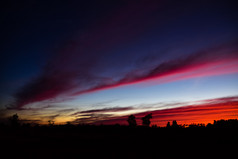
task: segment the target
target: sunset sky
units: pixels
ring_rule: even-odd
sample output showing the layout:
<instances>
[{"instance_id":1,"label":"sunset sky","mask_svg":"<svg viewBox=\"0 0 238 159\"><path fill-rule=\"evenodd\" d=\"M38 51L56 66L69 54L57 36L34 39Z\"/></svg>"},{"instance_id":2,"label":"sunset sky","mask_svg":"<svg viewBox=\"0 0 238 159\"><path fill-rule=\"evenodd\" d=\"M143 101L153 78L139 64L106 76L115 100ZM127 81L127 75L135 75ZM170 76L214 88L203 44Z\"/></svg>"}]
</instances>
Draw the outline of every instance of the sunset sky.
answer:
<instances>
[{"instance_id":1,"label":"sunset sky","mask_svg":"<svg viewBox=\"0 0 238 159\"><path fill-rule=\"evenodd\" d=\"M169 121L177 120L179 124L202 123L212 122L219 119L238 119L238 7L234 0L203 0L188 1L164 0L104 0L70 1L53 0L49 1L35 0L17 1L11 0L1 6L1 28L0 33L2 40L0 49L1 55L0 108L0 119L3 121L10 116L17 113L22 121L46 124L48 120L53 120L60 125L68 121L73 123L112 124L126 124L127 117L132 114L136 116L139 125L143 116L151 112L153 117L151 123L163 126Z\"/></svg>"}]
</instances>

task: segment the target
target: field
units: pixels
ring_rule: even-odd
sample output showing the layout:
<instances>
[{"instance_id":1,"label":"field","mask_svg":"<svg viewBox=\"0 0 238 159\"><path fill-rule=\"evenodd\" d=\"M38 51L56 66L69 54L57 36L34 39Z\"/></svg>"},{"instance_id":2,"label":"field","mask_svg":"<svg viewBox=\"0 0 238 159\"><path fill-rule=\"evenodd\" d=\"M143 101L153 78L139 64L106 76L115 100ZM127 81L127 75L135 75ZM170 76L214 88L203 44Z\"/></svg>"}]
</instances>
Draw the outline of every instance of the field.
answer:
<instances>
[{"instance_id":1,"label":"field","mask_svg":"<svg viewBox=\"0 0 238 159\"><path fill-rule=\"evenodd\" d=\"M32 158L36 159L45 158L106 158L110 159L117 158L161 158L165 159L182 158L213 158L217 157L228 158L233 158L237 153L238 133L237 128L162 128L140 127L132 127L115 125L113 126L91 126L87 125L81 126L65 126L45 126L13 128L2 128L0 136L2 155L7 156L4 158Z\"/></svg>"}]
</instances>

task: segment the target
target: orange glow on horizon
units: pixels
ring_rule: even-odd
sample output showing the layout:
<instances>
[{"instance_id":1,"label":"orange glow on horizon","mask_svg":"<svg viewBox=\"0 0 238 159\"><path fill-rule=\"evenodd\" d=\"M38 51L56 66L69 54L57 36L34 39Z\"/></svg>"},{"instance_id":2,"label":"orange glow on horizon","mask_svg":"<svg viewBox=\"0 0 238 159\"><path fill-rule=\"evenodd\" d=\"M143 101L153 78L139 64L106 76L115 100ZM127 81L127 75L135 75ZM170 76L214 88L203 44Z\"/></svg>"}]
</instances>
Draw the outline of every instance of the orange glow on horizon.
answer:
<instances>
[{"instance_id":1,"label":"orange glow on horizon","mask_svg":"<svg viewBox=\"0 0 238 159\"><path fill-rule=\"evenodd\" d=\"M95 114L97 116L97 111L89 113L93 114L91 117L90 115L84 120L81 121L86 124L90 124L101 125L99 124L111 125L115 124L128 125L127 121L127 117L132 114L136 117L137 125L142 125L141 118L150 113L152 113L151 125L155 125L164 127L169 121L171 125L173 120L176 120L178 124L183 125L187 125L195 123L196 124L201 123L205 124L212 123L216 120L225 119L223 120L232 119L238 119L238 97L227 97L225 98L220 98L200 101L194 102L196 104L190 105L186 105L178 107L166 109L154 110L139 112L136 108L130 111L130 114L125 110L121 111L121 116L102 116L99 118L94 119ZM52 114L47 114L43 113L36 116L29 115L29 112L22 111L19 115L22 120L29 123L36 123L44 125L49 125L48 120L52 120L55 121L55 125L65 124L69 122L73 124L81 124L76 122L77 119L79 119L79 116L74 115L71 113L62 114L53 118L51 117L53 112L48 112ZM13 114L13 110L11 110L11 114ZM83 119L86 117L84 113ZM99 112L99 114L103 112Z\"/></svg>"},{"instance_id":2,"label":"orange glow on horizon","mask_svg":"<svg viewBox=\"0 0 238 159\"><path fill-rule=\"evenodd\" d=\"M165 126L169 121L171 125L173 120L176 120L178 124L182 125L185 124L191 124L196 123L194 124L202 123L204 124L213 123L214 119L215 120L225 119L223 120L232 119L237 119L238 117L238 102L236 99L235 101L231 101L212 103L206 103L198 105L192 105L180 107L161 110L150 111L136 114L134 114L136 118L138 126L139 125L141 125L141 118L147 114L152 113L151 125L164 126ZM108 124L113 124L117 123L122 124L127 124L126 119L127 121L127 116L125 116L116 118L110 120L102 121L99 123Z\"/></svg>"}]
</instances>

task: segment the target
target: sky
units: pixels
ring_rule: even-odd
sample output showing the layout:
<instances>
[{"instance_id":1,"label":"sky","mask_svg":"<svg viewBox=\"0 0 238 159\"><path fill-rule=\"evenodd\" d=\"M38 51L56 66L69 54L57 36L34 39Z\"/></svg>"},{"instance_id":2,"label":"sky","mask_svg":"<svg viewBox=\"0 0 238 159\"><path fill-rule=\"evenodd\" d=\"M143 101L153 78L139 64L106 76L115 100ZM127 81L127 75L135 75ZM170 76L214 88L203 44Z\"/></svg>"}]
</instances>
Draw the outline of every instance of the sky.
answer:
<instances>
[{"instance_id":1,"label":"sky","mask_svg":"<svg viewBox=\"0 0 238 159\"><path fill-rule=\"evenodd\" d=\"M53 120L60 125L69 122L79 124L126 124L127 117L132 114L136 116L137 122L141 123L141 117L152 112L152 123L161 126L166 125L167 121L177 120L179 124L200 123L206 123L221 119L233 119L238 117L238 16L237 5L234 0L221 1L217 0L196 1L132 0L98 1L94 0L82 1L72 0L68 1L54 0L49 1L33 0L18 1L10 0L1 6L1 20L2 28L0 32L2 40L0 50L1 54L0 107L0 117L2 121L17 112L22 121L46 124L48 120Z\"/></svg>"}]
</instances>

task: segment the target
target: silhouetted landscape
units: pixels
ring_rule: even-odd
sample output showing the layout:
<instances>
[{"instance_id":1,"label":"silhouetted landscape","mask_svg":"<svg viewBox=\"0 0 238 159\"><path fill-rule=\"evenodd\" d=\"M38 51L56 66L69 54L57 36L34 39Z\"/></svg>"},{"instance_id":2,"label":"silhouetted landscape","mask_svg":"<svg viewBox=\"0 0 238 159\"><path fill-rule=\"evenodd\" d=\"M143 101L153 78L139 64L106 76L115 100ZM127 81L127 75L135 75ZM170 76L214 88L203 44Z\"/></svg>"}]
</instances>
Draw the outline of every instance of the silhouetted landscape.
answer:
<instances>
[{"instance_id":1,"label":"silhouetted landscape","mask_svg":"<svg viewBox=\"0 0 238 159\"><path fill-rule=\"evenodd\" d=\"M238 22L237 0L98 0L7 0L0 4L1 27L0 68L0 159L136 159L140 158L149 159L190 159L219 158L230 159L237 158L238 138Z\"/></svg>"},{"instance_id":2,"label":"silhouetted landscape","mask_svg":"<svg viewBox=\"0 0 238 159\"><path fill-rule=\"evenodd\" d=\"M168 122L167 127L158 127L155 125L150 126L150 119L153 114L149 114L142 118L143 122L143 125L137 125L134 116L132 115L128 117L128 125L121 125L117 124L113 125L75 125L68 123L64 125L56 125L53 121L49 121L49 125L29 124L20 124L17 113L9 119L9 123L0 125L1 131L0 130L1 145L3 145L2 151L1 153L9 158L168 158L168 159L181 157L184 158L213 158L217 157L232 158L237 154L236 150L238 141L238 119L220 120L214 121L214 123L204 124L179 125L176 121Z\"/></svg>"}]
</instances>

